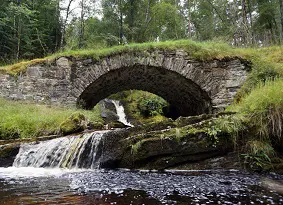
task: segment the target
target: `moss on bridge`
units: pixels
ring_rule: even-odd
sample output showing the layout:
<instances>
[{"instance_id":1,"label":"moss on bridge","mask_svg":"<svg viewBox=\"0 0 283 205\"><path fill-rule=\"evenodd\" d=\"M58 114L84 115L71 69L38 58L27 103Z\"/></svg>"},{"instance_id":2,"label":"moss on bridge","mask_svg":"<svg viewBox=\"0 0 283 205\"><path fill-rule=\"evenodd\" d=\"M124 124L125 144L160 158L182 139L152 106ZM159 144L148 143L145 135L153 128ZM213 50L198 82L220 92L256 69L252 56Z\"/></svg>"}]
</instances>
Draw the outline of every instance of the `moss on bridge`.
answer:
<instances>
[{"instance_id":1,"label":"moss on bridge","mask_svg":"<svg viewBox=\"0 0 283 205\"><path fill-rule=\"evenodd\" d=\"M272 64L272 67L283 67L282 64L283 61L281 57L283 53L282 47L254 48L235 48L225 43L215 42L197 42L190 40L178 40L176 41L154 42L143 43L141 44L131 44L127 45L110 47L106 48L89 50L73 50L61 52L40 59L36 59L28 61L24 61L11 65L0 67L0 71L8 73L15 75L21 72L24 72L29 65L40 63L51 63L57 58L63 56L71 56L79 59L84 58L88 58L90 57L96 60L98 60L104 57L122 53L139 52L145 51L162 50L169 51L182 50L188 52L192 58L203 61L215 59L222 59L227 58L238 57L252 61L256 66L260 66L257 62L264 57L263 61Z\"/></svg>"},{"instance_id":2,"label":"moss on bridge","mask_svg":"<svg viewBox=\"0 0 283 205\"><path fill-rule=\"evenodd\" d=\"M0 67L0 71L9 73L14 75L26 70L27 66L32 65L38 63L50 63L60 56L71 56L77 58L92 58L98 60L104 57L117 54L130 52L151 51L156 49L169 51L172 50L183 50L190 53L191 57L197 59L204 60L208 60L216 58L221 59L226 57L237 56L233 48L223 43L218 43L210 42L202 43L196 42L189 40L179 40L177 41L155 42L151 42L139 44L132 44L99 49L87 50L73 50L57 53L47 57L39 59L35 59L30 61L24 61L11 65Z\"/></svg>"}]
</instances>

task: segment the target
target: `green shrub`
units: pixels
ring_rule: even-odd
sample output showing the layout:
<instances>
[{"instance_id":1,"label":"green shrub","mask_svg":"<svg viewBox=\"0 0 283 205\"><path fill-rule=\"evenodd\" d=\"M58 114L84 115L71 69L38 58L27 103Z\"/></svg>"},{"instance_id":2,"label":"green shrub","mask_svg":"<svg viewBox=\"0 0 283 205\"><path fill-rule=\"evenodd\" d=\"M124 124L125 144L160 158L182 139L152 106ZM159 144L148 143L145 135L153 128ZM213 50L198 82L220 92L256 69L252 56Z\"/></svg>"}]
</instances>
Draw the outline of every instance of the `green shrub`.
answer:
<instances>
[{"instance_id":1,"label":"green shrub","mask_svg":"<svg viewBox=\"0 0 283 205\"><path fill-rule=\"evenodd\" d=\"M168 103L160 97L156 96L157 97L147 98L142 98L138 104L137 106L143 116L148 117L156 116L157 115L162 115L164 114L163 111L168 105Z\"/></svg>"},{"instance_id":2,"label":"green shrub","mask_svg":"<svg viewBox=\"0 0 283 205\"><path fill-rule=\"evenodd\" d=\"M246 154L241 155L243 156L245 161L244 162L248 168L249 168L256 171L267 170L271 169L272 167L272 159L275 155L275 152L272 146L269 142L265 142L254 140L250 141L248 141L247 146L246 144L247 154Z\"/></svg>"}]
</instances>

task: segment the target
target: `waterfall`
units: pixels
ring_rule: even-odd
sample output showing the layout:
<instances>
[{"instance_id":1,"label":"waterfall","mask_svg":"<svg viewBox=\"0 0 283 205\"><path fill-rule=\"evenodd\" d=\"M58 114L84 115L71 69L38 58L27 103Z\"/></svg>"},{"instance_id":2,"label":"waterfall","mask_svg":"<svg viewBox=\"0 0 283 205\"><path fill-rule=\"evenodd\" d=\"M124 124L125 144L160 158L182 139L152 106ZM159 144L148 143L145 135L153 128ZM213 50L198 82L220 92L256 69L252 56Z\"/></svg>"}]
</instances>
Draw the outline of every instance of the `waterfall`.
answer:
<instances>
[{"instance_id":1,"label":"waterfall","mask_svg":"<svg viewBox=\"0 0 283 205\"><path fill-rule=\"evenodd\" d=\"M119 118L118 121L124 124L125 125L132 127L134 126L129 122L127 121L126 116L124 109L124 108L121 104L120 106L120 102L117 100L110 100L114 105L116 109L116 112Z\"/></svg>"},{"instance_id":2,"label":"waterfall","mask_svg":"<svg viewBox=\"0 0 283 205\"><path fill-rule=\"evenodd\" d=\"M13 166L18 167L36 167L69 168L89 168L93 169L99 167L99 158L98 154L99 150L99 146L104 134L108 131L95 131L97 132L88 133L78 136L64 137L42 142L36 143L32 143L22 144L14 162Z\"/></svg>"}]
</instances>

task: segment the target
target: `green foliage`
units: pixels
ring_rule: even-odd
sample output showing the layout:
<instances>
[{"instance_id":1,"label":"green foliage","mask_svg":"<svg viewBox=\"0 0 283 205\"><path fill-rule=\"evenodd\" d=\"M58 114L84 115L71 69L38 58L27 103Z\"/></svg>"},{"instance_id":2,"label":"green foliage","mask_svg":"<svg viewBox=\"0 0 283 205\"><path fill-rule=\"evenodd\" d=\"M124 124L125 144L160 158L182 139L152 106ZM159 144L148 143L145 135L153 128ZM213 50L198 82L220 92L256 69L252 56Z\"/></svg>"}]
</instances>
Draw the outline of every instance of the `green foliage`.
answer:
<instances>
[{"instance_id":1,"label":"green foliage","mask_svg":"<svg viewBox=\"0 0 283 205\"><path fill-rule=\"evenodd\" d=\"M247 128L247 120L244 115L240 114L235 114L237 115L230 115L222 116L218 118L214 121L216 127L220 130L222 134L227 134L231 137L235 147L236 146L237 146L239 136L240 136L242 131L243 133Z\"/></svg>"},{"instance_id":2,"label":"green foliage","mask_svg":"<svg viewBox=\"0 0 283 205\"><path fill-rule=\"evenodd\" d=\"M131 145L131 153L133 154L137 154L139 150L142 146L142 144L145 142L142 140L140 141L139 141L136 143Z\"/></svg>"},{"instance_id":3,"label":"green foliage","mask_svg":"<svg viewBox=\"0 0 283 205\"><path fill-rule=\"evenodd\" d=\"M59 0L51 0L33 1L29 0L21 1L16 1L1 1L0 6L0 62L7 63L17 61L20 59L29 59L46 56L47 54L55 51L60 40L60 32L61 28L60 21Z\"/></svg>"},{"instance_id":4,"label":"green foliage","mask_svg":"<svg viewBox=\"0 0 283 205\"><path fill-rule=\"evenodd\" d=\"M146 32L146 34L151 41L156 39L158 38L161 40L177 39L184 38L184 33L185 28L183 23L182 16L178 11L177 7L176 6L169 3L164 2L160 2L152 7L152 18L150 23Z\"/></svg>"},{"instance_id":5,"label":"green foliage","mask_svg":"<svg viewBox=\"0 0 283 205\"><path fill-rule=\"evenodd\" d=\"M165 119L163 111L165 108L169 106L169 104L162 98L154 94L145 91L135 90L129 90L131 91L126 91L120 92L110 96L109 98L123 101L125 105L126 113L140 123L144 123L159 122L163 121Z\"/></svg>"},{"instance_id":6,"label":"green foliage","mask_svg":"<svg viewBox=\"0 0 283 205\"><path fill-rule=\"evenodd\" d=\"M137 105L138 108L141 114L146 117L159 115L163 115L164 114L163 112L164 108L168 106L168 103L163 99L157 96L152 97L154 98L149 98L143 97L139 102Z\"/></svg>"},{"instance_id":7,"label":"green foliage","mask_svg":"<svg viewBox=\"0 0 283 205\"><path fill-rule=\"evenodd\" d=\"M219 133L220 135L222 131L221 129L214 125L211 126L207 128L206 127L206 132L210 137L213 144L214 145L216 145L219 141Z\"/></svg>"},{"instance_id":8,"label":"green foliage","mask_svg":"<svg viewBox=\"0 0 283 205\"><path fill-rule=\"evenodd\" d=\"M29 138L36 137L44 135L53 134L59 133L59 127L62 122L69 118L73 113L77 112L77 109L59 107L55 106L41 105L22 102L18 102L5 100L0 98L0 139L23 138ZM96 107L91 111L79 110L85 116L92 122L103 122L100 116L100 108Z\"/></svg>"},{"instance_id":9,"label":"green foliage","mask_svg":"<svg viewBox=\"0 0 283 205\"><path fill-rule=\"evenodd\" d=\"M244 162L248 168L252 169L253 170L267 170L273 167L271 162L272 162L271 158L275 156L275 152L273 148L270 144L271 143L259 141L253 140L254 141L249 141L247 144L247 150L248 150L247 154L243 154L242 157L243 157L245 161Z\"/></svg>"}]
</instances>

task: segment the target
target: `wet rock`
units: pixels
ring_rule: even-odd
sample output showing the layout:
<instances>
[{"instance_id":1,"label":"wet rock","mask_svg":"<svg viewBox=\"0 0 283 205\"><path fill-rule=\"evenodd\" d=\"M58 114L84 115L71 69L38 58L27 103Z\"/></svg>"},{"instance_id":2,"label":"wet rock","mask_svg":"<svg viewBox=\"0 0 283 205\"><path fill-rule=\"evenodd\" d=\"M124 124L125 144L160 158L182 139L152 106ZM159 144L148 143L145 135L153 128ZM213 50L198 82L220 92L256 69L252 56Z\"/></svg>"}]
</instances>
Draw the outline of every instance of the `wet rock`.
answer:
<instances>
[{"instance_id":1,"label":"wet rock","mask_svg":"<svg viewBox=\"0 0 283 205\"><path fill-rule=\"evenodd\" d=\"M20 143L16 143L12 144L2 145L0 147L0 167L8 167L12 166L15 158L19 151L20 145Z\"/></svg>"},{"instance_id":2,"label":"wet rock","mask_svg":"<svg viewBox=\"0 0 283 205\"><path fill-rule=\"evenodd\" d=\"M224 116L236 114L233 112L219 112L221 113L211 114L205 114L193 116L185 117L179 117L176 121L177 128L178 127L182 127L188 125L199 123L203 121L208 120L219 117Z\"/></svg>"},{"instance_id":3,"label":"wet rock","mask_svg":"<svg viewBox=\"0 0 283 205\"><path fill-rule=\"evenodd\" d=\"M177 165L190 162L190 163L204 160L210 158L223 155L233 150L232 143L225 137L219 137L217 141L216 141L204 131L200 129L200 130L192 132L188 130L179 130L179 128L173 128L164 130L135 135L133 135L131 129L120 131L122 132L109 132L108 135L103 142L104 145L103 152L101 159L101 166L105 168L111 168L115 167L130 168L162 169L173 167Z\"/></svg>"},{"instance_id":4,"label":"wet rock","mask_svg":"<svg viewBox=\"0 0 283 205\"><path fill-rule=\"evenodd\" d=\"M106 99L105 99L101 101L100 100L101 110L101 117L105 118L104 119L106 124L109 124L107 123L118 121L119 118L116 112L116 110L115 106L110 100Z\"/></svg>"},{"instance_id":5,"label":"wet rock","mask_svg":"<svg viewBox=\"0 0 283 205\"><path fill-rule=\"evenodd\" d=\"M107 123L108 129L117 128L125 128L129 126L126 126L126 125L122 123L117 121L118 122L110 122L108 125Z\"/></svg>"},{"instance_id":6,"label":"wet rock","mask_svg":"<svg viewBox=\"0 0 283 205\"><path fill-rule=\"evenodd\" d=\"M261 182L263 187L268 189L272 191L275 191L281 194L282 196L283 194L283 183L279 181L274 180L267 178L263 178Z\"/></svg>"}]
</instances>

